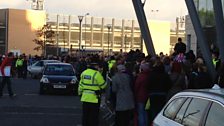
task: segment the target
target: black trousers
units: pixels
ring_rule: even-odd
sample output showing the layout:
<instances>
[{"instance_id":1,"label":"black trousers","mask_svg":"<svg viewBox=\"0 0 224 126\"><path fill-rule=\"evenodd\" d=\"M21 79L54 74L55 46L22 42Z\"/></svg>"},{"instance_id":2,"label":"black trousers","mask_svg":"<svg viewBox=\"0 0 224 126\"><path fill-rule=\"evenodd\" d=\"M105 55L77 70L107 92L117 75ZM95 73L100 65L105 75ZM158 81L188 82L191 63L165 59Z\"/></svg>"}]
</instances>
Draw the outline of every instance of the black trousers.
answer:
<instances>
[{"instance_id":1,"label":"black trousers","mask_svg":"<svg viewBox=\"0 0 224 126\"><path fill-rule=\"evenodd\" d=\"M27 68L23 68L22 76L24 80L25 79L27 78Z\"/></svg>"},{"instance_id":2,"label":"black trousers","mask_svg":"<svg viewBox=\"0 0 224 126\"><path fill-rule=\"evenodd\" d=\"M116 117L115 118L116 122L116 126L129 126L130 125L131 117L133 111L129 110L125 110L127 111L116 111Z\"/></svg>"},{"instance_id":3,"label":"black trousers","mask_svg":"<svg viewBox=\"0 0 224 126\"><path fill-rule=\"evenodd\" d=\"M150 103L149 118L149 124L151 124L153 120L154 120L157 115L162 109L166 103L166 95L150 95Z\"/></svg>"},{"instance_id":4,"label":"black trousers","mask_svg":"<svg viewBox=\"0 0 224 126\"><path fill-rule=\"evenodd\" d=\"M17 67L18 78L22 78L23 72L23 68L19 66L20 67Z\"/></svg>"},{"instance_id":5,"label":"black trousers","mask_svg":"<svg viewBox=\"0 0 224 126\"><path fill-rule=\"evenodd\" d=\"M98 126L99 124L99 110L100 104L98 103L93 103L83 102L83 113L82 122L82 126Z\"/></svg>"},{"instance_id":6,"label":"black trousers","mask_svg":"<svg viewBox=\"0 0 224 126\"><path fill-rule=\"evenodd\" d=\"M11 81L10 77L2 77L2 81L0 85L0 96L4 95L3 94L3 90L6 84L7 84L7 87L9 95L12 96L13 94L13 92L11 86Z\"/></svg>"}]
</instances>

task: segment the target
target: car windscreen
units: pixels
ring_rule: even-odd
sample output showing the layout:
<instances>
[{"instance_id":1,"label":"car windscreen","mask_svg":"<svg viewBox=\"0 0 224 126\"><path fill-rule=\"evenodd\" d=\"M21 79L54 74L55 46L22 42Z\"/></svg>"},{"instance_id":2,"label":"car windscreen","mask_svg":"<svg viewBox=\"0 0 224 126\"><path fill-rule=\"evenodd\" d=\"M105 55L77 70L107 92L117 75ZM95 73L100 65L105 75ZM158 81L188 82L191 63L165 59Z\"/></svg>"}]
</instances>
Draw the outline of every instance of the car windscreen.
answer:
<instances>
[{"instance_id":1,"label":"car windscreen","mask_svg":"<svg viewBox=\"0 0 224 126\"><path fill-rule=\"evenodd\" d=\"M61 75L64 76L62 75L67 76L74 76L75 74L71 65L47 65L44 71L44 75Z\"/></svg>"}]
</instances>

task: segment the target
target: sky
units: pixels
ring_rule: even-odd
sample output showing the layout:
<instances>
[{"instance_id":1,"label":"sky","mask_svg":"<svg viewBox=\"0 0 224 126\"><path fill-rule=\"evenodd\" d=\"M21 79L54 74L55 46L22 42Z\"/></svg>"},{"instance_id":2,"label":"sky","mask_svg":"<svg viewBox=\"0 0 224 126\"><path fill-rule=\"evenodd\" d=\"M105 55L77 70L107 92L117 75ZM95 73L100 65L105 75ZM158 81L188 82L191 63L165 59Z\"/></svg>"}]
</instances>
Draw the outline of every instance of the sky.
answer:
<instances>
[{"instance_id":1,"label":"sky","mask_svg":"<svg viewBox=\"0 0 224 126\"><path fill-rule=\"evenodd\" d=\"M132 2L132 0L45 0L45 10L49 13L72 15L84 15L89 12L91 16L102 17L118 18L123 19L132 19L136 20L136 17L134 9ZM187 14L187 9L185 4L185 0L146 0L145 8L145 12L148 19L155 20L163 20L168 21L175 22L177 16L178 17L183 16ZM29 9L31 8L31 0L0 0L0 9L3 8Z\"/></svg>"}]
</instances>

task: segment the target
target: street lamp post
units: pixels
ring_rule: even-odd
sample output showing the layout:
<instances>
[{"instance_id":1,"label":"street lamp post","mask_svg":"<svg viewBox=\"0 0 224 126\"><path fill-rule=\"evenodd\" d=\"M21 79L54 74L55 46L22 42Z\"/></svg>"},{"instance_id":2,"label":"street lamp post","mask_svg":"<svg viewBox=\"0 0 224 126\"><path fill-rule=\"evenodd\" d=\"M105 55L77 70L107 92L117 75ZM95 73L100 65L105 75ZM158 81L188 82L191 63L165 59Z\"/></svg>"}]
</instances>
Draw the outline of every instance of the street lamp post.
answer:
<instances>
[{"instance_id":1,"label":"street lamp post","mask_svg":"<svg viewBox=\"0 0 224 126\"><path fill-rule=\"evenodd\" d=\"M108 31L108 56L109 58L110 45L110 33L111 25L107 25Z\"/></svg>"},{"instance_id":2,"label":"street lamp post","mask_svg":"<svg viewBox=\"0 0 224 126\"><path fill-rule=\"evenodd\" d=\"M79 50L80 52L82 38L82 21L84 16L78 16L79 22Z\"/></svg>"},{"instance_id":3,"label":"street lamp post","mask_svg":"<svg viewBox=\"0 0 224 126\"><path fill-rule=\"evenodd\" d=\"M125 53L126 51L126 46L127 38L127 34L125 34L125 44L124 42L125 46Z\"/></svg>"},{"instance_id":4,"label":"street lamp post","mask_svg":"<svg viewBox=\"0 0 224 126\"><path fill-rule=\"evenodd\" d=\"M88 13L86 13L85 16L85 49L86 47L86 26L87 28L86 23L87 25L86 20L86 16L90 14Z\"/></svg>"},{"instance_id":5,"label":"street lamp post","mask_svg":"<svg viewBox=\"0 0 224 126\"><path fill-rule=\"evenodd\" d=\"M158 11L160 10L151 10L152 14L153 12L153 17L156 18L156 13L160 12Z\"/></svg>"}]
</instances>

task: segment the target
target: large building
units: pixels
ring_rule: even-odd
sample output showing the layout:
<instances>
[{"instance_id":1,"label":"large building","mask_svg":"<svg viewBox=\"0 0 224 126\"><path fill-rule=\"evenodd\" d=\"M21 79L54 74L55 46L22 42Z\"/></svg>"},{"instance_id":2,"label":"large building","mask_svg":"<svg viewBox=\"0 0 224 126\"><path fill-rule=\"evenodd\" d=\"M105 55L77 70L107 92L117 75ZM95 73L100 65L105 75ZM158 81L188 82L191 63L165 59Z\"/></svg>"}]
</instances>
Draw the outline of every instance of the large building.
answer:
<instances>
[{"instance_id":1,"label":"large building","mask_svg":"<svg viewBox=\"0 0 224 126\"><path fill-rule=\"evenodd\" d=\"M39 55L43 52L40 51L38 52L33 49L37 46L33 41L37 37L36 32L39 29L45 24L50 24L53 31L55 31L55 37L53 38L54 44L52 45L46 42L48 48L46 52L49 54L60 54L60 52L71 52L68 50L100 50L106 52L114 52L118 51L123 50L123 52L128 51L132 49L141 49L145 51L145 47L142 41L140 30L137 21L133 20L118 19L112 18L105 18L93 17L88 15L82 16L83 20L80 24L79 16L73 15L47 14L45 11L29 10L7 9L1 9L0 12L0 53L5 53L11 51L19 54L23 53L35 55ZM149 26L151 33L156 52L156 53L163 52L169 55L170 49L170 22L158 21L149 21Z\"/></svg>"},{"instance_id":2,"label":"large building","mask_svg":"<svg viewBox=\"0 0 224 126\"><path fill-rule=\"evenodd\" d=\"M18 54L24 53L29 54L40 54L40 52L37 52L33 50L36 45L33 41L33 40L36 36L36 30L41 27L45 24L46 15L44 11L25 10L11 9L4 9L0 10L0 53L3 54L7 52L11 51Z\"/></svg>"},{"instance_id":3,"label":"large building","mask_svg":"<svg viewBox=\"0 0 224 126\"><path fill-rule=\"evenodd\" d=\"M141 35L140 30L137 23L133 20L127 20L121 19L123 20L115 19L103 18L88 16L64 15L60 15L48 14L48 19L47 23L51 25L53 30L56 34L55 40L55 44L59 45L61 51L66 51L72 48L74 50L96 50L100 49L105 52L112 51L120 51L121 48L124 51L128 51L131 49L141 49ZM78 16L82 18L80 23Z\"/></svg>"},{"instance_id":4,"label":"large building","mask_svg":"<svg viewBox=\"0 0 224 126\"><path fill-rule=\"evenodd\" d=\"M59 50L67 50L71 48L75 50L83 49L86 50L102 49L104 52L108 52L108 48L110 52L117 52L122 49L124 53L131 50L140 49L143 47L143 51L146 52L144 44L142 46L142 41L139 26L137 21L133 20L115 19L86 16L82 17L83 19L80 26L78 16L70 15L58 15L48 14L48 24L50 24L57 35L56 38L56 43L62 48ZM169 54L170 40L169 42L170 34L170 23L162 21L150 21L149 26L152 33L152 40L153 38L155 48L157 53L162 52ZM81 26L81 31L79 30Z\"/></svg>"}]
</instances>

